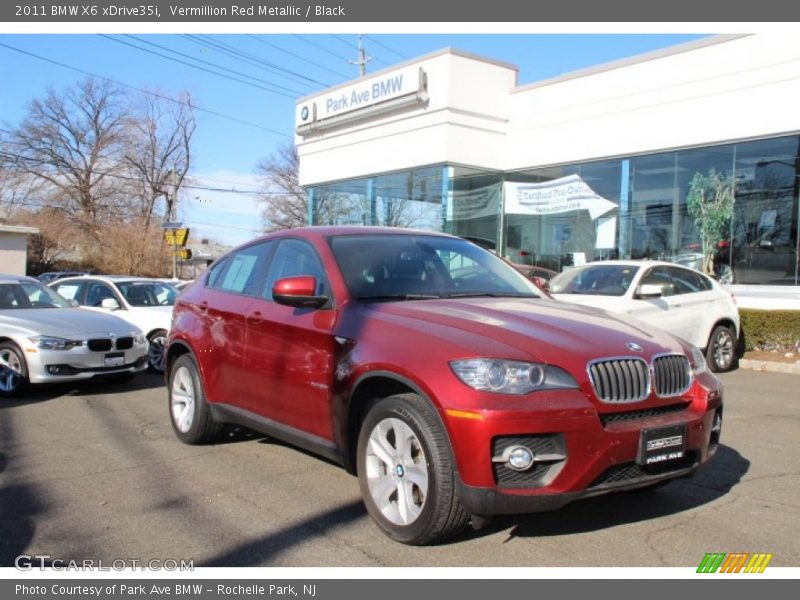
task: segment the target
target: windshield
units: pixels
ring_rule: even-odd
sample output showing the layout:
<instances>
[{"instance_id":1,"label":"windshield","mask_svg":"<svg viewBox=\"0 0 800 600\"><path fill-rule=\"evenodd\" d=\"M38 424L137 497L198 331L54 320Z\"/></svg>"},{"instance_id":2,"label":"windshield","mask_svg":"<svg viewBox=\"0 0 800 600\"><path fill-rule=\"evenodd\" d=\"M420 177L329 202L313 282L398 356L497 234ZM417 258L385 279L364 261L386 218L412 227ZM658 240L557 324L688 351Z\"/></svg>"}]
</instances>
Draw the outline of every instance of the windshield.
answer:
<instances>
[{"instance_id":1,"label":"windshield","mask_svg":"<svg viewBox=\"0 0 800 600\"><path fill-rule=\"evenodd\" d=\"M337 235L329 239L332 249L352 297L364 301L492 296L505 297L541 297L534 285L496 256L464 240L423 234L417 235Z\"/></svg>"},{"instance_id":2,"label":"windshield","mask_svg":"<svg viewBox=\"0 0 800 600\"><path fill-rule=\"evenodd\" d=\"M612 296L623 296L628 289L639 267L627 265L593 265L575 268L560 274L550 281L550 294L578 294Z\"/></svg>"},{"instance_id":3,"label":"windshield","mask_svg":"<svg viewBox=\"0 0 800 600\"><path fill-rule=\"evenodd\" d=\"M0 283L0 310L42 308L68 308L73 305L49 288L38 282L22 281L13 282L5 281Z\"/></svg>"},{"instance_id":4,"label":"windshield","mask_svg":"<svg viewBox=\"0 0 800 600\"><path fill-rule=\"evenodd\" d=\"M116 284L126 301L132 306L138 307L159 306L173 306L179 292L171 285L166 283L154 281L121 282Z\"/></svg>"}]
</instances>

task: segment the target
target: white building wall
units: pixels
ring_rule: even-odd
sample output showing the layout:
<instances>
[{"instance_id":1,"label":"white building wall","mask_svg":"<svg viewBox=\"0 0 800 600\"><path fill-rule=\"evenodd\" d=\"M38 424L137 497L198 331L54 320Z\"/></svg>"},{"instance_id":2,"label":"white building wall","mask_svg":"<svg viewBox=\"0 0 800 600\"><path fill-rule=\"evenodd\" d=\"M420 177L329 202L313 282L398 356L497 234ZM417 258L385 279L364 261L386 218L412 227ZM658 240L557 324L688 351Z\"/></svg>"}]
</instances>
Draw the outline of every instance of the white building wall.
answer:
<instances>
[{"instance_id":1,"label":"white building wall","mask_svg":"<svg viewBox=\"0 0 800 600\"><path fill-rule=\"evenodd\" d=\"M26 275L27 250L27 234L0 232L0 273L18 275Z\"/></svg>"},{"instance_id":2,"label":"white building wall","mask_svg":"<svg viewBox=\"0 0 800 600\"><path fill-rule=\"evenodd\" d=\"M800 94L800 37L780 35L752 35L733 39L629 65L550 83L545 82L517 90L512 95L509 132L505 162L507 170L659 151L666 149L719 143L731 140L773 136L800 130L800 112L795 107Z\"/></svg>"},{"instance_id":3,"label":"white building wall","mask_svg":"<svg viewBox=\"0 0 800 600\"><path fill-rule=\"evenodd\" d=\"M717 37L518 88L514 67L448 49L370 76L386 76L411 64L419 64L428 75L429 101L425 105L369 119L316 135L296 138L300 160L300 184L306 186L435 164L459 164L503 171L575 162L800 132L800 112L796 106L800 93L800 36L773 33L744 36ZM332 90L354 85L352 81ZM311 95L298 103L314 99Z\"/></svg>"},{"instance_id":4,"label":"white building wall","mask_svg":"<svg viewBox=\"0 0 800 600\"><path fill-rule=\"evenodd\" d=\"M301 161L300 184L306 186L316 183L346 179L440 163L478 164L493 169L502 169L502 149L507 131L507 116L510 94L516 84L517 69L447 51L416 61L427 74L429 102L421 106L404 110L305 138L298 136L296 140ZM377 77L397 69L389 69L373 76ZM307 103L313 96L300 100Z\"/></svg>"}]
</instances>

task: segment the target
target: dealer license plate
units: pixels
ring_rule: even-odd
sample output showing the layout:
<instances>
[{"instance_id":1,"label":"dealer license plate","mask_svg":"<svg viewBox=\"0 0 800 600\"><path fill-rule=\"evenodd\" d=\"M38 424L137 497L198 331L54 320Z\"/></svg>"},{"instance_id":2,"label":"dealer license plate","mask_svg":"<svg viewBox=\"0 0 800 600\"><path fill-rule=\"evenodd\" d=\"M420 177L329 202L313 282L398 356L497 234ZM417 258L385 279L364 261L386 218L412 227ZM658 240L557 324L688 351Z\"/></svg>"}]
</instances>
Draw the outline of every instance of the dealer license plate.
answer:
<instances>
[{"instance_id":1,"label":"dealer license plate","mask_svg":"<svg viewBox=\"0 0 800 600\"><path fill-rule=\"evenodd\" d=\"M638 463L642 465L653 465L684 458L686 450L686 424L681 424L667 427L642 430L641 435Z\"/></svg>"},{"instance_id":2,"label":"dealer license plate","mask_svg":"<svg viewBox=\"0 0 800 600\"><path fill-rule=\"evenodd\" d=\"M125 358L124 353L109 353L104 356L104 367L114 367L123 366Z\"/></svg>"}]
</instances>

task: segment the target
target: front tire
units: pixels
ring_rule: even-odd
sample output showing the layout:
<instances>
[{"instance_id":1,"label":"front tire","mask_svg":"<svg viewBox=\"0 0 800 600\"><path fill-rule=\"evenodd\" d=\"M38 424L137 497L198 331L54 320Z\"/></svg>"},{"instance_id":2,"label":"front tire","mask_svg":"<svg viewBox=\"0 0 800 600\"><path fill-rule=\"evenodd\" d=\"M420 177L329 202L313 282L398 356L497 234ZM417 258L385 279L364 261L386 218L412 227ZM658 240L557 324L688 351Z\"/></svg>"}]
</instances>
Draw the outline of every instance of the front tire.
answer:
<instances>
[{"instance_id":1,"label":"front tire","mask_svg":"<svg viewBox=\"0 0 800 600\"><path fill-rule=\"evenodd\" d=\"M183 443L193 445L205 443L212 441L219 435L222 425L213 420L204 393L198 367L191 355L186 354L179 357L175 362L171 370L168 385L170 419L176 435Z\"/></svg>"},{"instance_id":2,"label":"front tire","mask_svg":"<svg viewBox=\"0 0 800 600\"><path fill-rule=\"evenodd\" d=\"M10 398L21 396L25 391L29 384L27 365L24 356L18 346L11 342L0 343L0 397Z\"/></svg>"},{"instance_id":3,"label":"front tire","mask_svg":"<svg viewBox=\"0 0 800 600\"><path fill-rule=\"evenodd\" d=\"M164 373L165 351L167 340L167 331L163 330L156 330L148 336L149 349L148 350L148 369L152 372L159 374Z\"/></svg>"},{"instance_id":4,"label":"front tire","mask_svg":"<svg viewBox=\"0 0 800 600\"><path fill-rule=\"evenodd\" d=\"M737 339L731 328L725 325L719 325L714 328L710 337L706 353L706 357L709 368L713 372L725 372L730 370L735 366L736 360Z\"/></svg>"},{"instance_id":5,"label":"front tire","mask_svg":"<svg viewBox=\"0 0 800 600\"><path fill-rule=\"evenodd\" d=\"M380 400L368 412L361 426L357 454L357 466L360 489L368 512L382 531L392 539L406 544L419 545L437 542L453 535L465 528L469 516L459 502L455 490L456 472L448 440L435 409L418 394L400 394Z\"/></svg>"}]
</instances>

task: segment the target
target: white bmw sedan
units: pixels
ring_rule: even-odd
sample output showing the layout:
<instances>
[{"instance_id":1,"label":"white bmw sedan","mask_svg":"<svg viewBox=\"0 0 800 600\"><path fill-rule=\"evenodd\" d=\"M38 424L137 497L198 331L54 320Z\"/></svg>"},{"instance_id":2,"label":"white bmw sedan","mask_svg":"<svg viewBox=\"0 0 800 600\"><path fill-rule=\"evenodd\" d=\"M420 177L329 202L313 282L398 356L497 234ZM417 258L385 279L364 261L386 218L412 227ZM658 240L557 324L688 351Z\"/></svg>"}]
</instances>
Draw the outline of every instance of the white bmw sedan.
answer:
<instances>
[{"instance_id":1,"label":"white bmw sedan","mask_svg":"<svg viewBox=\"0 0 800 600\"><path fill-rule=\"evenodd\" d=\"M716 372L728 371L735 366L740 328L740 316L732 294L711 278L695 270L667 262L653 261L618 261L594 262L568 270L550 280L550 292L556 300L600 308L611 312L624 314L683 338L698 347L704 350L709 367Z\"/></svg>"},{"instance_id":2,"label":"white bmw sedan","mask_svg":"<svg viewBox=\"0 0 800 600\"><path fill-rule=\"evenodd\" d=\"M34 278L0 274L0 397L20 396L31 384L83 380L101 376L124 380L147 368L148 343L142 332L128 322L115 316L79 309Z\"/></svg>"}]
</instances>

